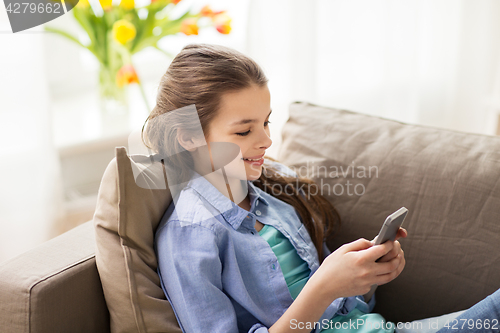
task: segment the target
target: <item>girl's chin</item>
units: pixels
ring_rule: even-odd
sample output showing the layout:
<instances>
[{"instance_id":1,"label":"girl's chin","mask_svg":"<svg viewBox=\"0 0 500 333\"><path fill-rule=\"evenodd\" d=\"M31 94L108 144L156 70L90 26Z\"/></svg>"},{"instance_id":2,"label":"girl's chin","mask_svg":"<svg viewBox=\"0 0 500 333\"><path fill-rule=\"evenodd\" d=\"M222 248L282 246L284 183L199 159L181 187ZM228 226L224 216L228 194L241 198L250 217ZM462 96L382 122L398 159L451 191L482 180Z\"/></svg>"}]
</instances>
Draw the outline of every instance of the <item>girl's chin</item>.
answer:
<instances>
[{"instance_id":1,"label":"girl's chin","mask_svg":"<svg viewBox=\"0 0 500 333\"><path fill-rule=\"evenodd\" d=\"M258 179L261 175L262 171L262 165L259 166L253 165L249 166L246 166L246 172L248 181L249 180L254 180Z\"/></svg>"},{"instance_id":2,"label":"girl's chin","mask_svg":"<svg viewBox=\"0 0 500 333\"><path fill-rule=\"evenodd\" d=\"M247 173L247 180L252 181L259 179L261 175L261 172L257 173L255 171L251 173Z\"/></svg>"}]
</instances>

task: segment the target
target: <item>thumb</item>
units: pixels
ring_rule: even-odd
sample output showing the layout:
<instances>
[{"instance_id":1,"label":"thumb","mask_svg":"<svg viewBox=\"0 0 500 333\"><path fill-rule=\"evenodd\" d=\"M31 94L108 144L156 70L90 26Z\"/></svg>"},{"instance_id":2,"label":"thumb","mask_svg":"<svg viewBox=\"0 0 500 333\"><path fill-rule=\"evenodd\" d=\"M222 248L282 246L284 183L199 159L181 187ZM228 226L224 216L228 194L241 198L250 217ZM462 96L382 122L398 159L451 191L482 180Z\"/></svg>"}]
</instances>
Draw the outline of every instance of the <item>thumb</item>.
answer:
<instances>
[{"instance_id":1,"label":"thumb","mask_svg":"<svg viewBox=\"0 0 500 333\"><path fill-rule=\"evenodd\" d=\"M364 250L370 248L373 244L373 243L366 239L362 238L359 239L350 243L348 243L343 246L345 250L345 252L356 251Z\"/></svg>"},{"instance_id":2,"label":"thumb","mask_svg":"<svg viewBox=\"0 0 500 333\"><path fill-rule=\"evenodd\" d=\"M365 251L368 256L368 258L375 261L386 254L391 251L394 245L394 242L388 241L382 244L376 245L375 245Z\"/></svg>"}]
</instances>

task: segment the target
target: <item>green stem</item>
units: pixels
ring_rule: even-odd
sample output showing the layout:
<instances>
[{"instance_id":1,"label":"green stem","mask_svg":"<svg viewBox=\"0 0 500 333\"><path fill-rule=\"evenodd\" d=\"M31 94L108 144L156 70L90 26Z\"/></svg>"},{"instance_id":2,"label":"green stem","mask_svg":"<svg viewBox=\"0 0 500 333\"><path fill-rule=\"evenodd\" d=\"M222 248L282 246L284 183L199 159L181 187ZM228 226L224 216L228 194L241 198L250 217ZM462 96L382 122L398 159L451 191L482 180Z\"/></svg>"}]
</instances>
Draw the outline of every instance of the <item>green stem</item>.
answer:
<instances>
[{"instance_id":1,"label":"green stem","mask_svg":"<svg viewBox=\"0 0 500 333\"><path fill-rule=\"evenodd\" d=\"M138 85L143 99L148 110L148 112L150 112L152 111L149 105L146 94L145 93L143 87L141 83L141 80L138 80Z\"/></svg>"},{"instance_id":2,"label":"green stem","mask_svg":"<svg viewBox=\"0 0 500 333\"><path fill-rule=\"evenodd\" d=\"M153 47L161 52L168 57L172 59L175 58L173 57L175 56L170 53L160 48L156 45L153 45Z\"/></svg>"}]
</instances>

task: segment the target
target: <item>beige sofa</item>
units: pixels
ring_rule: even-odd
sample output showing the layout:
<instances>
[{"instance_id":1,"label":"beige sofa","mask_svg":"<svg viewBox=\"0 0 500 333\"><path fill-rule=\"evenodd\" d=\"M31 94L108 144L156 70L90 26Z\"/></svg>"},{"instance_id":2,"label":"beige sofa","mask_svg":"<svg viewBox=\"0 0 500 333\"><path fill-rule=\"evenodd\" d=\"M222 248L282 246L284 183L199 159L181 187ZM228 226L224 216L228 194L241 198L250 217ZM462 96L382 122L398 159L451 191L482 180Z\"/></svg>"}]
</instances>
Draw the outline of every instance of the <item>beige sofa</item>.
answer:
<instances>
[{"instance_id":1,"label":"beige sofa","mask_svg":"<svg viewBox=\"0 0 500 333\"><path fill-rule=\"evenodd\" d=\"M333 250L343 243L362 237L372 239L386 216L402 206L410 209L405 224L409 237L401 241L407 261L405 269L397 280L378 288L376 311L393 321L406 321L439 315L467 308L500 287L500 141L498 137L462 133L421 126L410 125L347 111L321 107L297 101L290 106L290 118L283 130L283 143L278 159L301 175L307 175L316 180L323 192L339 211L343 223L339 235L327 245ZM90 221L38 247L0 265L0 332L63 332L158 331L149 328L147 321L135 329L117 329L117 312L110 310L110 282L101 283L99 272L96 263L95 223ZM108 168L117 168L115 158Z\"/></svg>"}]
</instances>

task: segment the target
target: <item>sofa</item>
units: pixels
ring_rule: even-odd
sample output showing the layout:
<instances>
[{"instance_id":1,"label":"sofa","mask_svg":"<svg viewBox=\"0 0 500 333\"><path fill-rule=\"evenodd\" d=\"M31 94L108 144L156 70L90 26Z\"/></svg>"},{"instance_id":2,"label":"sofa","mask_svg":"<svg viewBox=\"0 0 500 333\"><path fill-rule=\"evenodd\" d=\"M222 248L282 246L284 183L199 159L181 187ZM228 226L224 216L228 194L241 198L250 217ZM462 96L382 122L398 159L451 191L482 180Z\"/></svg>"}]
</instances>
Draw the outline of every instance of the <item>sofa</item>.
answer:
<instances>
[{"instance_id":1,"label":"sofa","mask_svg":"<svg viewBox=\"0 0 500 333\"><path fill-rule=\"evenodd\" d=\"M277 159L300 175L316 180L318 190L336 207L342 221L339 232L326 243L332 252L341 245L359 238L373 239L386 216L403 206L410 210L403 225L408 231L408 238L400 240L406 257L406 268L397 279L377 289L375 311L394 322L403 322L440 315L468 308L500 287L500 138L408 124L345 110L324 107L305 102L295 102L290 105L290 116L282 131L282 144ZM181 332L159 286L152 243L155 227L170 201L168 190L156 177L162 174L161 163L146 164L144 156L129 156L125 147L116 147L116 154L103 175L94 219L83 224L23 254L0 264L0 332L51 332ZM131 208L142 200L148 203L132 213ZM132 179L124 188L124 174Z\"/></svg>"}]
</instances>

